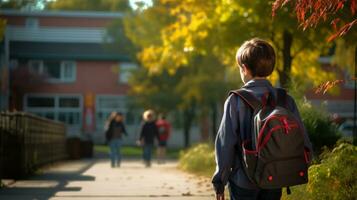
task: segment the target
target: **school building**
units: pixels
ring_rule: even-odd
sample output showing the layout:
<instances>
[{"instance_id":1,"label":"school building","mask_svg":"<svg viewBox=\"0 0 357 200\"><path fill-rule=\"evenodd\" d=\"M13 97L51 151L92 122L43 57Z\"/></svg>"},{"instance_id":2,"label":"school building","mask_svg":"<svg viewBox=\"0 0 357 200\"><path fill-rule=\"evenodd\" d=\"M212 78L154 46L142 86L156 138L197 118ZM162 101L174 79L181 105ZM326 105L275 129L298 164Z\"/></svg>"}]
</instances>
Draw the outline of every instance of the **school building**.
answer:
<instances>
[{"instance_id":1,"label":"school building","mask_svg":"<svg viewBox=\"0 0 357 200\"><path fill-rule=\"evenodd\" d=\"M128 56L120 51L121 47L113 47L114 41L107 33L107 29L113 21L122 17L121 13L106 12L60 11L35 11L1 10L0 17L7 20L5 36L1 43L0 52L1 89L0 110L8 109L28 112L47 118L64 122L67 126L67 137L80 136L88 136L96 143L104 143L104 125L107 118L112 111L119 111L125 114L125 122L129 135L123 142L132 146L138 137L140 127L142 110L133 109L130 99L127 95L129 90L128 78L132 70L138 67ZM182 130L174 130L169 142L169 146L184 146ZM190 137L192 142L197 142L200 136L195 126Z\"/></svg>"},{"instance_id":2,"label":"school building","mask_svg":"<svg viewBox=\"0 0 357 200\"><path fill-rule=\"evenodd\" d=\"M10 100L8 103L11 110L21 110L51 119L61 121L68 124L68 136L75 136L81 133L97 133L102 135L104 123L110 112L117 111L125 112L128 126L134 126L140 122L140 118L132 113L128 105L127 94L129 88L127 82L131 70L137 68L136 64L130 61L129 57L109 48L112 40L106 31L108 26L116 19L122 17L122 13L94 12L41 11L27 11L1 10L0 18L5 18L7 22L5 37L2 44L3 63L7 63L10 67L9 71L14 74L8 77L9 90L2 89L5 95L6 91Z\"/></svg>"}]
</instances>

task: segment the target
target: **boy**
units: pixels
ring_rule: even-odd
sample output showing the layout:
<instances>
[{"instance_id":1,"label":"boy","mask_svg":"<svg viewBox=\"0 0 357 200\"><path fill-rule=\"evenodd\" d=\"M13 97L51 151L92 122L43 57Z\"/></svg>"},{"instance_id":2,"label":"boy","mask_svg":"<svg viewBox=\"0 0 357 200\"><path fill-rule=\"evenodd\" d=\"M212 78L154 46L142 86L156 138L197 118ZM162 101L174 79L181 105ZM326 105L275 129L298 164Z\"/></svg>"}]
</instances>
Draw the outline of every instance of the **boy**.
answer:
<instances>
[{"instance_id":1,"label":"boy","mask_svg":"<svg viewBox=\"0 0 357 200\"><path fill-rule=\"evenodd\" d=\"M243 200L267 199L271 200L280 199L282 193L281 188L275 189L261 189L257 187L250 181L242 167L242 163L240 153L239 141L249 138L251 138L252 128L252 120L253 114L251 110L241 98L232 94L227 99L224 106L224 112L219 130L217 135L215 147L216 152L216 171L213 177L212 181L216 194L216 198L220 200L224 198L224 187L228 181L231 199L236 200L236 199ZM273 72L275 64L275 52L271 45L265 41L260 39L254 38L244 43L238 50L236 55L236 59L240 72L241 78L244 84L243 88L253 94L258 99L262 99L263 95L270 92L276 100L277 94L276 90L266 78ZM303 127L296 105L293 99L288 95L286 100L288 109L296 116ZM304 135L305 145L311 150L311 145L304 128Z\"/></svg>"}]
</instances>

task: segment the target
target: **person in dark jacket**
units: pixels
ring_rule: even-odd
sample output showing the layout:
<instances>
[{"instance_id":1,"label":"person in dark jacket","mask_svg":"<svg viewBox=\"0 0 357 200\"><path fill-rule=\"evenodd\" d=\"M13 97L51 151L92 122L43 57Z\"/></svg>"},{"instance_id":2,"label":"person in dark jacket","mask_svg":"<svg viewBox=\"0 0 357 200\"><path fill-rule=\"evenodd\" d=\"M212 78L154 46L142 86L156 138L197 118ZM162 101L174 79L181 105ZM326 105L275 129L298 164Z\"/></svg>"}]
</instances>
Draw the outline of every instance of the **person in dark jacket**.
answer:
<instances>
[{"instance_id":1,"label":"person in dark jacket","mask_svg":"<svg viewBox=\"0 0 357 200\"><path fill-rule=\"evenodd\" d=\"M280 199L282 194L281 189L261 189L256 187L249 179L245 173L239 153L240 150L238 141L251 138L252 128L252 111L240 98L234 95L230 95L227 99L224 106L224 112L219 130L217 135L215 144L216 164L216 170L213 176L212 181L216 194L216 200L224 200L224 188L228 181L229 184L230 196L232 200L240 199L249 200L276 200ZM266 78L273 72L275 63L275 52L271 45L265 41L260 39L252 39L244 43L239 49L236 56L237 63L240 70L241 78L244 84L243 88L254 94L258 99L262 99L262 96L268 92L272 93L276 100L277 92L271 84ZM293 98L287 95L287 108L300 120L301 128L303 125L297 107ZM312 152L311 144L306 132L304 131L305 146Z\"/></svg>"},{"instance_id":2,"label":"person in dark jacket","mask_svg":"<svg viewBox=\"0 0 357 200\"><path fill-rule=\"evenodd\" d=\"M110 148L110 152L111 166L112 168L116 167L120 167L121 159L121 153L120 148L121 150L122 139L123 135L127 135L127 134L124 123L123 124L124 117L122 113L118 112L113 112L109 118L106 125L106 130L107 128L106 135L106 139L108 144Z\"/></svg>"},{"instance_id":3,"label":"person in dark jacket","mask_svg":"<svg viewBox=\"0 0 357 200\"><path fill-rule=\"evenodd\" d=\"M143 117L144 123L142 124L139 141L143 148L143 158L146 167L150 167L151 165L152 150L154 146L154 143L155 139L159 140L159 133L155 120L155 115L153 111L152 110L148 110L143 113Z\"/></svg>"}]
</instances>

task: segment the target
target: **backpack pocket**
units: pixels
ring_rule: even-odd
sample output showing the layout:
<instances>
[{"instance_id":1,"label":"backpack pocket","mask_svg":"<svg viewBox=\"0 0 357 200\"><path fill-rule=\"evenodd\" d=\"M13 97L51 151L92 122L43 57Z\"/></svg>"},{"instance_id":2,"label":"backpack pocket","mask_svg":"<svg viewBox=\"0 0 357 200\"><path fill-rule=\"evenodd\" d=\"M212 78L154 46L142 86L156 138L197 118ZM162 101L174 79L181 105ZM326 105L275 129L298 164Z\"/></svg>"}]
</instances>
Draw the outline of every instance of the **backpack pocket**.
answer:
<instances>
[{"instance_id":1,"label":"backpack pocket","mask_svg":"<svg viewBox=\"0 0 357 200\"><path fill-rule=\"evenodd\" d=\"M261 177L258 184L261 188L266 189L272 189L304 184L308 182L308 174L307 172L308 168L304 161L304 158L299 156L300 157L295 157L287 158L271 161L265 164L262 170L263 171L257 170L256 173L262 172L255 177Z\"/></svg>"}]
</instances>

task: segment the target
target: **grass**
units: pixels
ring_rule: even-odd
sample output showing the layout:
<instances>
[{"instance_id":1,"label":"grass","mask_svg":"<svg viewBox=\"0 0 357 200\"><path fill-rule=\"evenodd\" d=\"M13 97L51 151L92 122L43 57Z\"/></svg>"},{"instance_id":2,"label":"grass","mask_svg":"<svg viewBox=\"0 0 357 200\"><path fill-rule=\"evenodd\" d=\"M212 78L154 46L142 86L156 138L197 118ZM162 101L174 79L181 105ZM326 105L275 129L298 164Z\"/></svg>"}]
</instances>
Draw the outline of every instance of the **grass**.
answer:
<instances>
[{"instance_id":1,"label":"grass","mask_svg":"<svg viewBox=\"0 0 357 200\"><path fill-rule=\"evenodd\" d=\"M214 171L215 171L215 162L213 146L208 144L198 144L181 153L180 155L179 164L179 168L185 171L198 175L207 177L211 177L212 176Z\"/></svg>"},{"instance_id":2,"label":"grass","mask_svg":"<svg viewBox=\"0 0 357 200\"><path fill-rule=\"evenodd\" d=\"M123 157L136 158L141 158L142 154L142 148L137 146L124 146L121 148L121 152ZM167 149L167 153L166 157L170 159L179 159L180 149L173 149L169 148L171 149ZM98 153L103 153L107 154L109 151L109 147L106 145L95 145L94 147L94 151Z\"/></svg>"}]
</instances>

